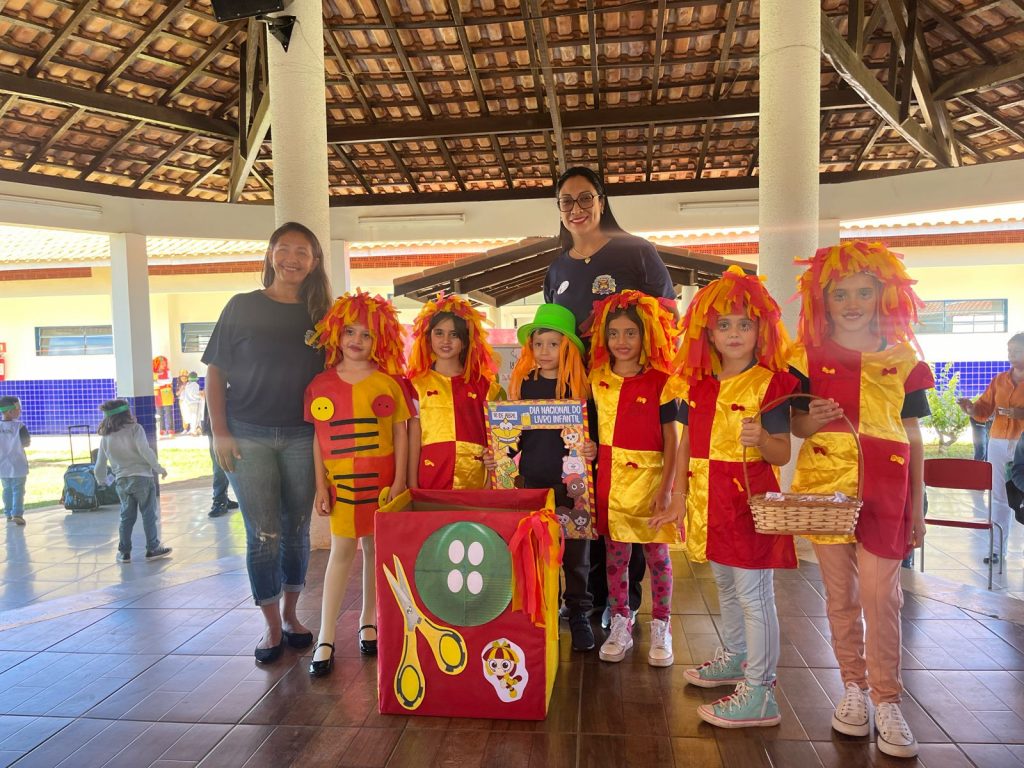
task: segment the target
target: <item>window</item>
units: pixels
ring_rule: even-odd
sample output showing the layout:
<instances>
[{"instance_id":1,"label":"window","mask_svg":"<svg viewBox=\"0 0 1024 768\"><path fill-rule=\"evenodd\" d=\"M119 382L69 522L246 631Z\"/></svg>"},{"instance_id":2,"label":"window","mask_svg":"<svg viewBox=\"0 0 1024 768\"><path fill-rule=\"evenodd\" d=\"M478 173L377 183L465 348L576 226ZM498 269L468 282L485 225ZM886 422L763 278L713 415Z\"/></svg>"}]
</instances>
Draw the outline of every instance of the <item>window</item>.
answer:
<instances>
[{"instance_id":1,"label":"window","mask_svg":"<svg viewBox=\"0 0 1024 768\"><path fill-rule=\"evenodd\" d=\"M918 334L962 334L985 333L1005 333L1007 329L1007 299L990 299L988 300L951 300L927 301L919 314Z\"/></svg>"},{"instance_id":2,"label":"window","mask_svg":"<svg viewBox=\"0 0 1024 768\"><path fill-rule=\"evenodd\" d=\"M192 322L192 323L181 323L181 351L188 353L203 353L206 348L216 324L215 322Z\"/></svg>"},{"instance_id":3,"label":"window","mask_svg":"<svg viewBox=\"0 0 1024 768\"><path fill-rule=\"evenodd\" d=\"M112 326L76 326L36 327L36 352L38 356L97 355L108 355L113 354Z\"/></svg>"}]
</instances>

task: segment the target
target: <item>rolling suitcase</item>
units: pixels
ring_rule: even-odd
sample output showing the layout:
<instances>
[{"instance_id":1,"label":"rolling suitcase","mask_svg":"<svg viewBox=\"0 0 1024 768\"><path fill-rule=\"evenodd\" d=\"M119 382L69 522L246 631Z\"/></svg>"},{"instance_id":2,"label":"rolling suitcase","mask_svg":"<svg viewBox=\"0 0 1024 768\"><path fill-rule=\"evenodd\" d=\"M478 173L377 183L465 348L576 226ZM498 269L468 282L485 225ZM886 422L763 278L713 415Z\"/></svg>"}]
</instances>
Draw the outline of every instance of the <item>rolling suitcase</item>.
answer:
<instances>
[{"instance_id":1,"label":"rolling suitcase","mask_svg":"<svg viewBox=\"0 0 1024 768\"><path fill-rule=\"evenodd\" d=\"M69 441L71 452L71 462L64 474L64 485L61 502L65 508L73 512L97 509L99 502L97 495L97 484L94 474L94 464L90 462L86 463L76 463L74 458L73 437L75 430L83 430L89 438L89 445L91 453L91 428L87 425L70 425L68 429Z\"/></svg>"}]
</instances>

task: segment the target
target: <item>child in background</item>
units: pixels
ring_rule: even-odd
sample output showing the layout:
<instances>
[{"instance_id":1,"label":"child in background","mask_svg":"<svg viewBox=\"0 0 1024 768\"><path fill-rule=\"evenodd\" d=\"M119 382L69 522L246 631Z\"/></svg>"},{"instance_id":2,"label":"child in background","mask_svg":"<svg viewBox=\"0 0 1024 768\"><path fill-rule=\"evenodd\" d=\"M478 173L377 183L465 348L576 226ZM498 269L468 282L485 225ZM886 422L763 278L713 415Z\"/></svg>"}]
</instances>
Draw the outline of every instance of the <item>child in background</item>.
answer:
<instances>
[{"instance_id":1,"label":"child in background","mask_svg":"<svg viewBox=\"0 0 1024 768\"><path fill-rule=\"evenodd\" d=\"M2 489L4 512L8 522L21 526L25 526L24 513L25 488L29 467L25 450L30 444L31 438L27 428L20 420L22 409L20 399L14 396L0 397L0 482Z\"/></svg>"},{"instance_id":2,"label":"child in background","mask_svg":"<svg viewBox=\"0 0 1024 768\"><path fill-rule=\"evenodd\" d=\"M484 487L487 478L482 456L487 445L485 412L487 401L500 399L504 396L496 378L498 361L487 339L483 316L461 297L449 295L428 302L415 320L413 335L413 346L407 375L415 394L414 413L409 428L409 483L411 487L433 489L468 489Z\"/></svg>"},{"instance_id":3,"label":"child in background","mask_svg":"<svg viewBox=\"0 0 1024 768\"><path fill-rule=\"evenodd\" d=\"M534 321L519 327L517 335L523 349L510 377L509 394L511 399L562 399L587 400L591 393L583 360L584 346L575 333L575 317L568 308L553 304L538 306ZM562 459L568 454L558 429L523 430L519 440L520 459L519 472L525 488L553 488L557 507L572 510L574 505L562 476ZM563 598L567 611L573 649L590 652L596 644L588 616L593 608L593 597L586 588L590 569L588 539L565 538L562 564L565 580ZM591 461L596 454L596 446L588 440L580 452Z\"/></svg>"},{"instance_id":4,"label":"child in background","mask_svg":"<svg viewBox=\"0 0 1024 768\"><path fill-rule=\"evenodd\" d=\"M685 519L686 553L691 562L709 562L718 589L723 643L711 660L684 673L688 683L707 688L735 684L735 692L713 703L698 706L698 715L705 721L724 728L776 725L781 719L774 689L780 648L779 626L774 597L773 569L797 567L793 537L756 533L747 495L780 490L775 469L790 459L790 402L777 403L759 418L760 409L796 390L798 381L786 371L789 342L778 305L758 278L734 266L695 295L683 321L684 340L677 360L681 369L672 383L682 400L678 419L683 425L676 461L674 489L667 514L652 519L652 525ZM747 488L743 468L744 458L751 485Z\"/></svg>"},{"instance_id":5,"label":"child in background","mask_svg":"<svg viewBox=\"0 0 1024 768\"><path fill-rule=\"evenodd\" d=\"M324 578L321 628L308 673L317 678L329 674L333 668L336 626L359 539L363 554L362 585L363 599L357 640L362 654L376 655L376 638L373 522L382 489L388 489L387 502L402 493L406 487L408 437L404 423L409 417L409 409L399 374L404 364L403 331L393 306L381 297L358 291L340 296L315 328L311 345L326 349L326 370L315 377L306 388L304 408L307 420L315 426L314 457L317 487L314 508L318 515L331 517L331 550Z\"/></svg>"},{"instance_id":6,"label":"child in background","mask_svg":"<svg viewBox=\"0 0 1024 768\"><path fill-rule=\"evenodd\" d=\"M590 383L598 418L598 465L597 494L598 530L605 538L611 630L600 650L601 660L619 663L632 646L632 617L627 598L628 564L632 542L642 543L651 576L653 606L648 663L654 666L670 666L674 661L669 623L672 591L672 569L668 545L680 542L679 528L669 522L652 529L650 519L660 517L669 504L677 442L674 424L678 408L665 389L672 370L676 336L674 316L667 302L629 289L596 303L587 324L592 335Z\"/></svg>"},{"instance_id":7,"label":"child in background","mask_svg":"<svg viewBox=\"0 0 1024 768\"><path fill-rule=\"evenodd\" d=\"M101 438L94 469L97 483L106 484L108 461L115 477L115 486L121 502L117 562L127 563L131 562L132 531L140 511L146 538L146 561L167 557L172 551L170 547L163 546L159 539L156 485L153 475L154 471L166 478L167 472L159 463L156 455L150 446L143 429L135 420L128 403L122 399L115 399L103 403L100 408L104 416L98 430Z\"/></svg>"},{"instance_id":8,"label":"child in background","mask_svg":"<svg viewBox=\"0 0 1024 768\"><path fill-rule=\"evenodd\" d=\"M194 371L190 371L186 382L179 391L179 404L182 416L183 426L183 432L194 435L201 434L203 415L203 396L198 381L198 374Z\"/></svg>"},{"instance_id":9,"label":"child in background","mask_svg":"<svg viewBox=\"0 0 1024 768\"><path fill-rule=\"evenodd\" d=\"M860 485L863 502L854 536L811 537L821 569L833 646L845 691L832 719L832 729L856 737L870 733L868 690L874 703L878 750L893 757L916 756L918 745L901 712L901 561L913 547L921 545L925 532L923 513L923 448L918 419L929 414L925 391L934 386L932 372L910 345L920 303L900 257L878 243L852 242L818 250L812 258L797 262L808 266L798 281L802 301L798 341L789 362L808 393L824 397L793 411L792 433L805 439L799 454L792 489L793 493L843 493L853 498L858 492L858 454L854 437L841 417L845 415L859 432L864 472Z\"/></svg>"}]
</instances>

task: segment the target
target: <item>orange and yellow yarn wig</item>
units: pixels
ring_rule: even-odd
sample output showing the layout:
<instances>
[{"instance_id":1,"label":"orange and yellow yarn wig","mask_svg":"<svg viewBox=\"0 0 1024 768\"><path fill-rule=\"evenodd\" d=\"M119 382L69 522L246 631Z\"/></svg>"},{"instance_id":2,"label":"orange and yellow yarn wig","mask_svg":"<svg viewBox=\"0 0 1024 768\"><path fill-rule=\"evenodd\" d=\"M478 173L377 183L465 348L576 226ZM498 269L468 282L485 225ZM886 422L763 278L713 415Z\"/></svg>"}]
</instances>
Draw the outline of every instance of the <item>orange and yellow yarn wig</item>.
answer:
<instances>
[{"instance_id":1,"label":"orange and yellow yarn wig","mask_svg":"<svg viewBox=\"0 0 1024 768\"><path fill-rule=\"evenodd\" d=\"M316 325L308 344L313 347L326 349L325 369L335 366L343 357L341 348L342 336L345 326L355 323L363 325L368 329L372 337L371 359L385 372L391 375L402 374L404 367L404 339L405 331L399 321L396 311L391 303L379 295L372 296L367 292L358 289L353 293L346 293L336 299L329 310Z\"/></svg>"},{"instance_id":2,"label":"orange and yellow yarn wig","mask_svg":"<svg viewBox=\"0 0 1024 768\"><path fill-rule=\"evenodd\" d=\"M487 339L488 334L483 324L487 319L467 301L459 296L439 294L434 300L427 302L414 322L413 331L413 344L407 376L411 379L429 370L434 361L430 340L430 322L438 313L450 313L466 322L469 340L466 346L463 379L469 383L481 377L491 382L497 378L498 359Z\"/></svg>"},{"instance_id":3,"label":"orange and yellow yarn wig","mask_svg":"<svg viewBox=\"0 0 1024 768\"><path fill-rule=\"evenodd\" d=\"M746 274L741 267L735 265L728 268L722 276L699 290L693 298L681 323L682 345L675 360L680 382L686 390L701 379L720 372L721 360L707 333L721 315L742 314L758 322L758 335L755 352L758 364L772 371L783 371L787 369L786 363L790 340L782 322L780 307L765 286L763 276Z\"/></svg>"},{"instance_id":4,"label":"orange and yellow yarn wig","mask_svg":"<svg viewBox=\"0 0 1024 768\"><path fill-rule=\"evenodd\" d=\"M798 279L798 295L802 298L798 329L798 340L809 346L819 346L830 333L825 297L830 285L862 271L875 277L881 286L876 315L877 331L887 345L908 342L918 346L912 326L917 323L919 309L924 305L911 286L917 282L909 277L900 254L893 253L880 242L853 241L817 250L812 258L796 259L794 263L807 266L806 270Z\"/></svg>"},{"instance_id":5,"label":"orange and yellow yarn wig","mask_svg":"<svg viewBox=\"0 0 1024 768\"><path fill-rule=\"evenodd\" d=\"M672 373L678 335L672 301L665 298L656 298L635 290L625 290L595 303L592 313L583 326L584 334L591 337L590 368L592 372L611 362L607 344L607 325L609 316L620 310L633 308L642 322L643 338L640 360L641 365L647 365L668 374Z\"/></svg>"},{"instance_id":6,"label":"orange and yellow yarn wig","mask_svg":"<svg viewBox=\"0 0 1024 768\"><path fill-rule=\"evenodd\" d=\"M559 364L556 382L555 398L588 399L590 395L590 388L586 369L580 351L568 336L563 335L559 349ZM532 350L532 333L523 346L518 360L511 373L509 384L509 399L516 400L520 399L522 383L527 378L538 378L541 373Z\"/></svg>"}]
</instances>

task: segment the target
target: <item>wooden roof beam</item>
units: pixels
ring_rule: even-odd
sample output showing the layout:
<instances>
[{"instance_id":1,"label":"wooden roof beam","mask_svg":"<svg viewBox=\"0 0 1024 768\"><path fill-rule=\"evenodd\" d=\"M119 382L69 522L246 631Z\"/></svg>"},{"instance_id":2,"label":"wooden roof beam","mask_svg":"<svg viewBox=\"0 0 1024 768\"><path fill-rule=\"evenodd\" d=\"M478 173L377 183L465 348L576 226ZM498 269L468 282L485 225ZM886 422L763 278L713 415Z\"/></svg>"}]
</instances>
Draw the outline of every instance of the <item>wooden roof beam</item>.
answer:
<instances>
[{"instance_id":1,"label":"wooden roof beam","mask_svg":"<svg viewBox=\"0 0 1024 768\"><path fill-rule=\"evenodd\" d=\"M371 143L377 141L415 141L440 137L452 138L487 135L542 133L552 130L550 116L536 113L524 113L518 115L407 121L335 127L328 129L327 143ZM649 123L673 123L703 121L710 119L731 120L756 117L759 109L758 98L745 96L716 101L679 101L650 106L571 111L561 114L564 130L590 130L612 127L640 126ZM864 99L853 90L842 89L821 93L822 110L836 110L864 108Z\"/></svg>"},{"instance_id":2,"label":"wooden roof beam","mask_svg":"<svg viewBox=\"0 0 1024 768\"><path fill-rule=\"evenodd\" d=\"M244 147L241 141L235 142L231 158L231 167L228 202L237 202L243 192L250 173L271 126L270 111L270 91L263 91L258 105L255 110L252 123L245 136Z\"/></svg>"},{"instance_id":3,"label":"wooden roof beam","mask_svg":"<svg viewBox=\"0 0 1024 768\"><path fill-rule=\"evenodd\" d=\"M334 153L341 161L351 175L355 176L357 180L367 194L373 194L372 188L363 174L348 155L343 146L339 144L334 144L329 146Z\"/></svg>"},{"instance_id":4,"label":"wooden roof beam","mask_svg":"<svg viewBox=\"0 0 1024 768\"><path fill-rule=\"evenodd\" d=\"M652 80L650 102L652 106L657 104L658 94L660 85L664 38L664 32L666 9L666 0L658 0L655 26L654 59L652 66ZM647 138L645 169L645 181L650 182L653 174L653 158L655 125L652 123L647 125ZM736 0L732 0L735 6Z\"/></svg>"},{"instance_id":5,"label":"wooden roof beam","mask_svg":"<svg viewBox=\"0 0 1024 768\"><path fill-rule=\"evenodd\" d=\"M206 170L199 172L198 177L185 188L182 195L187 198L189 195L208 181L221 168L228 158L221 158L223 159L214 160Z\"/></svg>"},{"instance_id":6,"label":"wooden roof beam","mask_svg":"<svg viewBox=\"0 0 1024 768\"><path fill-rule=\"evenodd\" d=\"M68 20L58 29L52 32L53 36L47 46L40 54L25 73L30 77L36 77L43 68L60 49L71 35L75 32L83 18L91 14L98 0L84 0L72 13Z\"/></svg>"},{"instance_id":7,"label":"wooden roof beam","mask_svg":"<svg viewBox=\"0 0 1024 768\"><path fill-rule=\"evenodd\" d=\"M113 94L97 92L40 79L0 72L0 93L7 93L34 100L66 106L77 107L92 112L99 112L129 119L143 120L181 130L196 131L204 135L230 139L238 134L230 123L197 114L169 108Z\"/></svg>"},{"instance_id":8,"label":"wooden roof beam","mask_svg":"<svg viewBox=\"0 0 1024 768\"><path fill-rule=\"evenodd\" d=\"M79 179L86 180L93 173L97 171L104 162L109 158L128 141L135 132L145 124L143 121L135 121L129 125L127 129L107 147L107 149L98 154L93 160L81 173Z\"/></svg>"},{"instance_id":9,"label":"wooden roof beam","mask_svg":"<svg viewBox=\"0 0 1024 768\"><path fill-rule=\"evenodd\" d=\"M20 170L26 172L45 158L46 153L55 145L81 116L85 110L81 108L69 108L68 112L52 132L30 155L23 163Z\"/></svg>"},{"instance_id":10,"label":"wooden roof beam","mask_svg":"<svg viewBox=\"0 0 1024 768\"><path fill-rule=\"evenodd\" d=\"M186 146L198 136L194 131L183 136L158 159L152 165L149 170L140 177L133 185L134 188L138 189L156 174L158 170L176 154Z\"/></svg>"},{"instance_id":11,"label":"wooden roof beam","mask_svg":"<svg viewBox=\"0 0 1024 768\"><path fill-rule=\"evenodd\" d=\"M1018 140L1024 141L1024 129L1018 126L1015 126L1000 117L979 98L974 95L960 96L959 100L975 112L989 121L999 128Z\"/></svg>"},{"instance_id":12,"label":"wooden roof beam","mask_svg":"<svg viewBox=\"0 0 1024 768\"><path fill-rule=\"evenodd\" d=\"M721 44L712 93L712 101L720 101L726 66L728 61L734 39L739 0L732 0L729 6L728 15L725 28L722 33ZM701 179L705 168L711 133L713 126L713 120L709 119L705 124L700 152L697 161L695 178Z\"/></svg>"},{"instance_id":13,"label":"wooden roof beam","mask_svg":"<svg viewBox=\"0 0 1024 768\"><path fill-rule=\"evenodd\" d=\"M1024 53L1020 53L999 64L978 66L955 73L943 81L936 87L933 95L937 99L946 99L955 98L981 90L995 87L1011 81L1024 78Z\"/></svg>"},{"instance_id":14,"label":"wooden roof beam","mask_svg":"<svg viewBox=\"0 0 1024 768\"><path fill-rule=\"evenodd\" d=\"M106 91L123 71L131 65L137 55L145 50L154 39L159 36L164 25L186 5L187 0L172 0L165 8L158 18L151 22L149 28L132 46L122 57L120 61L110 70L96 86L97 91Z\"/></svg>"},{"instance_id":15,"label":"wooden roof beam","mask_svg":"<svg viewBox=\"0 0 1024 768\"><path fill-rule=\"evenodd\" d=\"M943 27L950 31L978 56L989 64L996 64L997 60L994 54L982 45L977 44L971 36L967 35L959 25L932 0L920 0L921 6Z\"/></svg>"},{"instance_id":16,"label":"wooden roof beam","mask_svg":"<svg viewBox=\"0 0 1024 768\"><path fill-rule=\"evenodd\" d=\"M865 34L865 0L848 0L847 23L847 41L851 48L860 57L863 53Z\"/></svg>"},{"instance_id":17,"label":"wooden roof beam","mask_svg":"<svg viewBox=\"0 0 1024 768\"><path fill-rule=\"evenodd\" d=\"M481 115L490 115L485 94L476 68L472 50L465 29L465 22L460 7L459 0L447 0L447 5L452 18L464 61L473 86L474 92L480 106Z\"/></svg>"},{"instance_id":18,"label":"wooden roof beam","mask_svg":"<svg viewBox=\"0 0 1024 768\"><path fill-rule=\"evenodd\" d=\"M242 28L243 20L238 20L228 24L225 30L202 54L188 69L175 85L168 89L160 100L160 104L167 105L198 75L219 55L223 52L228 43L232 41Z\"/></svg>"},{"instance_id":19,"label":"wooden roof beam","mask_svg":"<svg viewBox=\"0 0 1024 768\"><path fill-rule=\"evenodd\" d=\"M864 97L866 103L913 146L927 155L941 166L950 166L949 152L922 126L911 118L904 121L899 120L899 104L856 55L832 23L826 14L821 14L821 35L823 52L842 79Z\"/></svg>"},{"instance_id":20,"label":"wooden roof beam","mask_svg":"<svg viewBox=\"0 0 1024 768\"><path fill-rule=\"evenodd\" d=\"M859 171L863 163L878 140L887 123L884 119L879 118L877 124L870 134L867 141L861 148L855 161L854 161L852 170Z\"/></svg>"},{"instance_id":21,"label":"wooden roof beam","mask_svg":"<svg viewBox=\"0 0 1024 768\"><path fill-rule=\"evenodd\" d=\"M927 126L935 138L942 143L949 165L957 167L961 164L959 150L949 113L944 102L933 97L934 74L923 32L916 19L917 0L880 0L886 5L883 9L894 35L894 41L905 64L904 83L908 74ZM909 108L905 113L901 108L900 118L905 121L909 115ZM909 106L909 95L905 93L904 98Z\"/></svg>"},{"instance_id":22,"label":"wooden roof beam","mask_svg":"<svg viewBox=\"0 0 1024 768\"><path fill-rule=\"evenodd\" d=\"M513 178L499 142L498 137L494 134L488 134L488 138L494 150L496 158L501 170L509 190L514 188Z\"/></svg>"},{"instance_id":23,"label":"wooden roof beam","mask_svg":"<svg viewBox=\"0 0 1024 768\"><path fill-rule=\"evenodd\" d=\"M384 142L383 145L388 155L396 169L406 180L414 194L419 193L419 188L409 169L398 154L391 142Z\"/></svg>"},{"instance_id":24,"label":"wooden roof beam","mask_svg":"<svg viewBox=\"0 0 1024 768\"><path fill-rule=\"evenodd\" d=\"M598 62L597 17L595 7L595 0L586 0L586 8L588 24L588 46L590 61L591 84L593 99L593 109L599 109L601 105L600 73ZM603 180L605 176L604 149L603 144L603 130L596 128L596 147L599 177Z\"/></svg>"},{"instance_id":25,"label":"wooden roof beam","mask_svg":"<svg viewBox=\"0 0 1024 768\"><path fill-rule=\"evenodd\" d=\"M427 104L401 40L388 6L387 2L375 3L379 13L386 26L387 32L401 68L407 79L413 96L424 119L429 118L433 115Z\"/></svg>"},{"instance_id":26,"label":"wooden roof beam","mask_svg":"<svg viewBox=\"0 0 1024 768\"><path fill-rule=\"evenodd\" d=\"M534 34L533 47L539 54L543 91L537 95L542 103L546 102L551 123L551 132L554 142L557 165L553 170L553 176L557 177L568 168L566 162L564 133L558 100L557 85L554 77L544 18L540 11L538 0L529 0L521 6L525 16L528 37L531 23L535 24L536 29Z\"/></svg>"}]
</instances>

